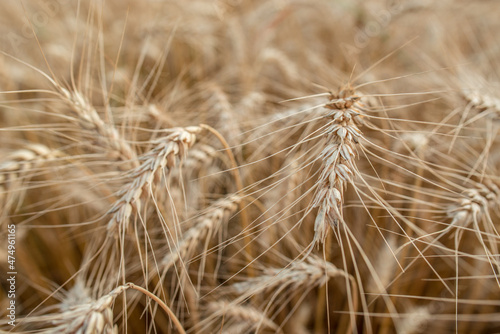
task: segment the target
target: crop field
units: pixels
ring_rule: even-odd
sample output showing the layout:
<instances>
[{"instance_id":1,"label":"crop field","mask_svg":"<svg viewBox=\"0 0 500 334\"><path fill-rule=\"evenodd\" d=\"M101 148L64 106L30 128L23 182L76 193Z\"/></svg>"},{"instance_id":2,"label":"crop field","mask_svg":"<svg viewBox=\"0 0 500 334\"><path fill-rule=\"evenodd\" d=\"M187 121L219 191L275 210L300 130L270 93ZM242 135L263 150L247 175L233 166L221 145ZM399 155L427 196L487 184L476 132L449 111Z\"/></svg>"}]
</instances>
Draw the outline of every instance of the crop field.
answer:
<instances>
[{"instance_id":1,"label":"crop field","mask_svg":"<svg viewBox=\"0 0 500 334\"><path fill-rule=\"evenodd\" d=\"M500 333L500 1L324 0L4 0L0 15L0 333L92 333L283 334Z\"/></svg>"}]
</instances>

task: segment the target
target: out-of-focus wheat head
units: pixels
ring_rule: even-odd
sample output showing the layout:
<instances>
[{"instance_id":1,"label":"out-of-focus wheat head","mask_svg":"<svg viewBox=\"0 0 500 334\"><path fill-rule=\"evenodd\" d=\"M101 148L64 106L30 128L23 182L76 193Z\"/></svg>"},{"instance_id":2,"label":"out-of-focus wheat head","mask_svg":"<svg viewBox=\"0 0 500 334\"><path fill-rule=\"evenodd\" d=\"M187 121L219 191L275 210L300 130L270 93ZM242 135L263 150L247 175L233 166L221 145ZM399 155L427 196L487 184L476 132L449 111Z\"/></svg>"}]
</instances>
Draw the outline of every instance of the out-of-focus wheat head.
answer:
<instances>
[{"instance_id":1,"label":"out-of-focus wheat head","mask_svg":"<svg viewBox=\"0 0 500 334\"><path fill-rule=\"evenodd\" d=\"M0 331L52 333L422 333L491 333L500 331L500 143L500 99L498 3L491 1L365 1L289 0L99 1L27 0L5 2L0 13L0 286ZM7 226L16 225L16 327L9 325L6 311L9 304Z\"/></svg>"}]
</instances>

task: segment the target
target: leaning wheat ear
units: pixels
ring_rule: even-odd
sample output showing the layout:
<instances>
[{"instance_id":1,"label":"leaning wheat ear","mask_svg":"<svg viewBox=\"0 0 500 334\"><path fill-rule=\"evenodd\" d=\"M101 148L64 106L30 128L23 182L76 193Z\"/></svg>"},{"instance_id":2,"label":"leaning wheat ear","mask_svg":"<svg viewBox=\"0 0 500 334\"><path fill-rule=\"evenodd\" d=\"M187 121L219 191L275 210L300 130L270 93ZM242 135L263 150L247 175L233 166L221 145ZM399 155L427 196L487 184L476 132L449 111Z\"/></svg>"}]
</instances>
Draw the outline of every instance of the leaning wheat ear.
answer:
<instances>
[{"instance_id":1,"label":"leaning wheat ear","mask_svg":"<svg viewBox=\"0 0 500 334\"><path fill-rule=\"evenodd\" d=\"M176 262L180 260L187 260L191 257L193 252L198 245L207 245L208 240L225 224L230 220L232 214L233 214L237 211L241 198L235 194L227 198L219 200L206 210L197 220L194 226L193 226L184 233L182 237L172 248L169 254L165 256L162 262L163 270L168 270Z\"/></svg>"},{"instance_id":2,"label":"leaning wheat ear","mask_svg":"<svg viewBox=\"0 0 500 334\"><path fill-rule=\"evenodd\" d=\"M288 289L297 289L306 285L310 287L320 286L324 284L334 277L343 277L349 279L353 278L343 270L338 268L331 263L312 255L310 255L302 261L298 261L291 263L287 268L266 268L261 276L251 278L243 282L233 284L231 288L243 297L247 297L267 291L274 288L281 290Z\"/></svg>"},{"instance_id":3,"label":"leaning wheat ear","mask_svg":"<svg viewBox=\"0 0 500 334\"><path fill-rule=\"evenodd\" d=\"M0 204L2 208L2 212L0 218L3 222L4 215L9 214L15 204L23 198L25 190L22 186L23 176L29 173L33 173L35 168L39 167L46 162L61 157L62 153L59 151L51 149L41 144L30 144L24 148L16 151L6 157L6 159L0 163Z\"/></svg>"},{"instance_id":4,"label":"leaning wheat ear","mask_svg":"<svg viewBox=\"0 0 500 334\"><path fill-rule=\"evenodd\" d=\"M107 294L94 301L89 295L83 302L71 303L66 303L64 300L61 306L61 313L39 317L49 320L53 318L50 322L55 326L43 332L48 334L57 333L74 333L89 334L93 333L108 334L115 334L119 332L113 321L113 314L112 307L114 302L117 297L129 288L128 286L119 286ZM81 285L75 285L74 289L81 289ZM86 291L79 291L81 293Z\"/></svg>"},{"instance_id":5,"label":"leaning wheat ear","mask_svg":"<svg viewBox=\"0 0 500 334\"><path fill-rule=\"evenodd\" d=\"M325 117L331 119L324 131L328 143L319 156L323 163L321 174L317 182L317 189L312 204L312 208L319 207L315 223L313 244L325 243L330 228L335 228L339 222L343 222L342 206L344 197L343 193L347 183L353 182L353 176L359 174L354 159L356 155L356 145L364 136L357 126L362 124L363 108L359 97L350 88L342 90L336 95L332 95L329 102L324 107L331 111Z\"/></svg>"},{"instance_id":6,"label":"leaning wheat ear","mask_svg":"<svg viewBox=\"0 0 500 334\"><path fill-rule=\"evenodd\" d=\"M193 145L196 140L196 134L202 131L200 127L194 126L190 127L173 129L171 134L163 138L159 139L155 147L141 158L142 164L133 170L132 175L132 181L125 185L119 193L119 198L108 212L112 217L108 224L107 228L109 234L113 235L117 232L126 231L129 223L130 218L133 212L139 212L141 205L141 194L148 194L151 190L150 188L161 170L166 176L176 164L176 159L183 159L188 149Z\"/></svg>"},{"instance_id":7,"label":"leaning wheat ear","mask_svg":"<svg viewBox=\"0 0 500 334\"><path fill-rule=\"evenodd\" d=\"M39 316L34 316L26 318L25 323L31 328L41 326L45 328L35 332L47 334L66 333L89 334L118 334L118 327L114 325L113 312L113 305L118 296L130 289L138 291L158 303L161 308L166 312L179 334L186 334L179 320L167 305L159 298L147 290L133 283L127 283L117 287L105 295L96 299L91 297L90 292L82 283L77 282L73 288L67 292L65 297L59 305L59 313L52 313ZM47 325L52 326L47 329Z\"/></svg>"},{"instance_id":8,"label":"leaning wheat ear","mask_svg":"<svg viewBox=\"0 0 500 334\"><path fill-rule=\"evenodd\" d=\"M277 306L273 302L283 291L299 291L305 289L310 289L323 286L329 282L332 278L342 278L346 281L349 281L349 289L352 294L353 310L357 308L358 289L354 277L331 263L313 255L309 254L304 260L292 262L287 268L270 268L264 269L263 274L257 277L252 277L245 281L231 285L231 290L238 294L239 297L234 301L240 303L246 299L266 292L268 304L264 313Z\"/></svg>"}]
</instances>

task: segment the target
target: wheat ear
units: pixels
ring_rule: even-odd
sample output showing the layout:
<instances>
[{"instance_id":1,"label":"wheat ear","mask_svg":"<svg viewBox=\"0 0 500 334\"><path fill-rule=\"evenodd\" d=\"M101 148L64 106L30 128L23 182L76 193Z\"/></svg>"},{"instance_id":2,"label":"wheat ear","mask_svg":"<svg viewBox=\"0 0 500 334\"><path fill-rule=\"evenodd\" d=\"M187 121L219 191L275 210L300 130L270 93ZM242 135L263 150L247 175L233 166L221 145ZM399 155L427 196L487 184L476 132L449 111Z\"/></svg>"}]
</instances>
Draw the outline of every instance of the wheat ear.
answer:
<instances>
[{"instance_id":1,"label":"wheat ear","mask_svg":"<svg viewBox=\"0 0 500 334\"><path fill-rule=\"evenodd\" d=\"M233 213L237 211L241 199L238 195L234 195L227 198L220 200L215 203L201 216L197 220L194 226L187 230L177 244L173 246L171 252L165 256L162 262L164 270L168 270L173 264L181 259L186 260L192 253L197 246L202 243L202 239L206 238L207 240L220 229L222 225L228 221Z\"/></svg>"},{"instance_id":2,"label":"wheat ear","mask_svg":"<svg viewBox=\"0 0 500 334\"><path fill-rule=\"evenodd\" d=\"M107 227L109 233L115 234L117 230L122 231L126 231L132 213L140 211L141 203L141 195L149 193L152 185L159 171L163 171L166 176L176 164L176 159L183 159L188 149L193 145L196 140L196 134L200 132L200 127L193 126L191 127L173 129L171 134L158 140L155 147L141 158L142 164L134 169L132 173L133 180L124 186L119 193L120 198L114 204L108 213L112 215Z\"/></svg>"},{"instance_id":3,"label":"wheat ear","mask_svg":"<svg viewBox=\"0 0 500 334\"><path fill-rule=\"evenodd\" d=\"M110 292L96 300L90 297L89 291L81 284L77 283L68 293L66 297L59 306L61 312L57 314L49 314L37 317L28 318L29 322L37 321L50 322L54 327L36 332L48 334L65 333L88 334L117 334L118 330L113 321L113 305L117 297L121 294L130 289L138 291L157 302L160 306L167 314L180 334L186 334L179 320L167 305L160 299L149 291L132 283L128 283L117 287Z\"/></svg>"},{"instance_id":4,"label":"wheat ear","mask_svg":"<svg viewBox=\"0 0 500 334\"><path fill-rule=\"evenodd\" d=\"M25 189L19 185L24 174L33 173L33 169L39 166L45 162L62 156L61 152L57 150L53 150L42 144L30 144L24 148L11 153L4 161L0 163L0 203L3 209L3 216L9 213L15 203L22 199ZM10 197L5 196L9 193ZM13 191L15 195L13 196Z\"/></svg>"},{"instance_id":5,"label":"wheat ear","mask_svg":"<svg viewBox=\"0 0 500 334\"><path fill-rule=\"evenodd\" d=\"M262 275L232 285L232 289L244 296L247 294L257 294L270 289L277 287L281 290L288 288L295 289L305 285L310 287L324 285L330 278L339 277L344 277L350 279L350 275L344 271L338 268L331 263L310 254L305 260L293 262L287 268L268 268L263 271Z\"/></svg>"},{"instance_id":6,"label":"wheat ear","mask_svg":"<svg viewBox=\"0 0 500 334\"><path fill-rule=\"evenodd\" d=\"M62 304L64 307L61 314L57 315L59 319L52 321L56 326L45 333L68 333L91 334L95 333L108 334L114 334L118 333L118 329L113 323L113 315L112 306L116 298L129 288L126 286L119 286L99 299L67 307L66 304Z\"/></svg>"},{"instance_id":7,"label":"wheat ear","mask_svg":"<svg viewBox=\"0 0 500 334\"><path fill-rule=\"evenodd\" d=\"M357 125L362 124L363 112L363 107L358 96L350 89L341 90L339 94L331 96L330 100L324 107L331 111L325 116L331 119L324 131L328 145L324 148L319 157L323 162L322 170L317 183L317 189L312 204L312 208L319 207L314 227L315 234L313 244L324 243L328 235L329 227L334 228L343 220L342 206L344 197L343 193L347 183L352 183L354 175L359 174L354 159L356 155L356 145L363 136Z\"/></svg>"}]
</instances>

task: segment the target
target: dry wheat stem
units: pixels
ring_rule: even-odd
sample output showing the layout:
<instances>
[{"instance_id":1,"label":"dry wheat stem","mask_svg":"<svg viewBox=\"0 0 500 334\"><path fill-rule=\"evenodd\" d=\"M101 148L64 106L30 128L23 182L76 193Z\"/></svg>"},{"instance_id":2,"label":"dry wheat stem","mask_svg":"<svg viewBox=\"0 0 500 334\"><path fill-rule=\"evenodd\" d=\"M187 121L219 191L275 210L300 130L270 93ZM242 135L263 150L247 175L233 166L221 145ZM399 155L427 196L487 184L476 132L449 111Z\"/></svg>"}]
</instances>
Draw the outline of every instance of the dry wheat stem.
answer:
<instances>
[{"instance_id":1,"label":"dry wheat stem","mask_svg":"<svg viewBox=\"0 0 500 334\"><path fill-rule=\"evenodd\" d=\"M224 137L215 129L210 126L205 124L201 124L200 127L204 128L213 134L220 141L224 148L226 153L230 160L231 166L231 170L230 170L233 175L236 185L237 190L240 196L242 196L244 188L242 178L239 169L239 167L229 145ZM245 244L245 248L246 252L245 255L248 262L249 262L247 268L251 277L254 275L253 270L252 262L253 256L253 252L250 244L252 239L248 230L250 223L249 217L245 206L241 200L239 203L243 234Z\"/></svg>"}]
</instances>

